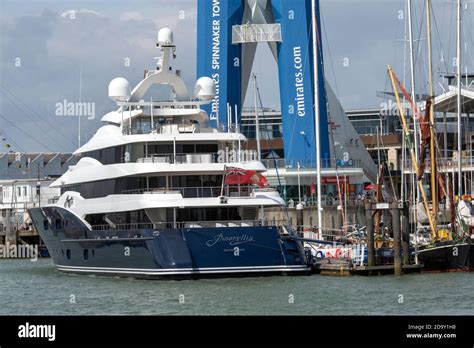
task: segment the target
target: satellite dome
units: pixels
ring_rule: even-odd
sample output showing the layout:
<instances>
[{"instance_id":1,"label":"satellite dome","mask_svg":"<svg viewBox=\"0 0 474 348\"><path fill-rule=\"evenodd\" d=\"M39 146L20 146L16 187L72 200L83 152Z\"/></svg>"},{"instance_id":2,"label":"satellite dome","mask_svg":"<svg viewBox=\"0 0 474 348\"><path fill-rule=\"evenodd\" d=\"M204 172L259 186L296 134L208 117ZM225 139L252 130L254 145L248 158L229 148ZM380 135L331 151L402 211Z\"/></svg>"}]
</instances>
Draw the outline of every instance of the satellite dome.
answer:
<instances>
[{"instance_id":1,"label":"satellite dome","mask_svg":"<svg viewBox=\"0 0 474 348\"><path fill-rule=\"evenodd\" d=\"M212 99L215 95L216 93L216 88L214 80L208 77L202 77L200 78L199 78L195 86L195 96L201 100L204 101L208 101Z\"/></svg>"},{"instance_id":2,"label":"satellite dome","mask_svg":"<svg viewBox=\"0 0 474 348\"><path fill-rule=\"evenodd\" d=\"M131 93L130 83L124 78L119 77L112 80L109 85L109 97L114 100L117 101L123 102L127 101L130 97Z\"/></svg>"},{"instance_id":3,"label":"satellite dome","mask_svg":"<svg viewBox=\"0 0 474 348\"><path fill-rule=\"evenodd\" d=\"M158 33L158 45L163 46L172 46L173 44L173 33L170 28L166 27L162 28L161 28Z\"/></svg>"}]
</instances>

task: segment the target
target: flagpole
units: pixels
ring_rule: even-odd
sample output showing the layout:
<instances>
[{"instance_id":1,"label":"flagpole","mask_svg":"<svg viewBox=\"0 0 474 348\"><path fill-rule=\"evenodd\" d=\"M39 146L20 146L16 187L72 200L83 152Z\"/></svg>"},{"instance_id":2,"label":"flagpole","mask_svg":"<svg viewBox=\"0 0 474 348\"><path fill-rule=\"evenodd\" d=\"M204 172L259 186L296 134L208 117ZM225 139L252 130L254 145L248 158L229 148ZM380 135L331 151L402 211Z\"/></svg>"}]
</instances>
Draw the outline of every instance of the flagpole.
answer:
<instances>
[{"instance_id":1,"label":"flagpole","mask_svg":"<svg viewBox=\"0 0 474 348\"><path fill-rule=\"evenodd\" d=\"M317 199L318 221L318 238L322 240L322 210L321 187L321 156L320 125L320 112L319 107L320 103L319 96L319 73L318 66L319 52L317 43L318 39L316 12L316 0L312 0L312 27L313 49L313 59L314 81L314 108L315 126L316 148L317 181Z\"/></svg>"}]
</instances>

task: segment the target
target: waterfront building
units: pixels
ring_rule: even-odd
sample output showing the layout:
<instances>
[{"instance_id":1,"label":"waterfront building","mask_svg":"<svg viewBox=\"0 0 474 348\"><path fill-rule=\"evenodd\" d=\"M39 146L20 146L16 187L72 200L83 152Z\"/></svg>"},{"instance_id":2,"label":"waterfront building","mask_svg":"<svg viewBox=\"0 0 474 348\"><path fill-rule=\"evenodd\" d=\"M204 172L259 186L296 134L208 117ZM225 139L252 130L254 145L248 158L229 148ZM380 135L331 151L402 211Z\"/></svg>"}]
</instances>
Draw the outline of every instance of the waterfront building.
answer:
<instances>
[{"instance_id":1,"label":"waterfront building","mask_svg":"<svg viewBox=\"0 0 474 348\"><path fill-rule=\"evenodd\" d=\"M74 165L78 158L70 153L18 153L10 152L0 154L0 244L8 243L13 244L20 242L33 243L38 242L38 233L33 229L27 209L49 204L59 197L60 189L49 187L51 183L66 171L70 165Z\"/></svg>"}]
</instances>

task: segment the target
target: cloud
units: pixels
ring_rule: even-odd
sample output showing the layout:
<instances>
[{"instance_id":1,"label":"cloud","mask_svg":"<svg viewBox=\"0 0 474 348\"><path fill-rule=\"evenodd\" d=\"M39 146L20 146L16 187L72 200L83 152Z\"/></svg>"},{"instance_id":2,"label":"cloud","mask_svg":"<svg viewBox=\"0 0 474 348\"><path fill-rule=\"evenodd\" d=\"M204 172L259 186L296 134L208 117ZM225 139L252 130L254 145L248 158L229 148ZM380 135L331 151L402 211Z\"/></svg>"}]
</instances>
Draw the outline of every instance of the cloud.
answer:
<instances>
[{"instance_id":1,"label":"cloud","mask_svg":"<svg viewBox=\"0 0 474 348\"><path fill-rule=\"evenodd\" d=\"M64 11L60 16L64 18L75 19L76 16L81 15L91 15L99 17L103 17L105 16L96 11L88 9L82 9L78 10L70 10Z\"/></svg>"},{"instance_id":2,"label":"cloud","mask_svg":"<svg viewBox=\"0 0 474 348\"><path fill-rule=\"evenodd\" d=\"M113 77L124 76L134 85L143 77L143 70L155 68L154 57L159 54L155 46L157 32L160 27L167 25L173 30L177 51L176 67L181 70L189 91L193 89L195 79L197 22L196 1L186 0L166 0L144 1L117 0L112 3L102 0L77 0L65 2L45 0L31 1L27 7L23 2L2 1L0 17L0 85L22 100L15 105L4 90L0 87L0 113L10 118L32 136L26 137L0 120L0 130L20 139L25 150L48 150L30 138L39 137L52 149L73 151L77 145L77 119L54 116L55 104L66 99L73 102L78 101L80 72L82 67L82 101L96 103L97 120L82 122L82 139L90 138L100 124L99 120L103 114L116 108L107 96L107 85ZM386 89L386 65L391 64L401 76L403 68L403 44L398 41L404 34L404 21L398 19L399 11L404 9L404 0L377 1L371 0L322 0L324 55L326 76L335 90L336 84L344 108L378 107L381 101L375 93ZM453 57L455 41L451 21L454 7L437 0L433 4L439 36L433 37L434 57L440 57L443 48L445 60L450 63ZM263 101L266 105L275 106L279 105L278 86L275 82L276 66L270 53L262 45L255 66ZM416 37L426 37L420 33L423 3L414 2L414 10ZM465 14L463 23L465 32L474 27L472 9ZM420 58L417 62L417 75L421 89L426 76L421 73L426 63ZM472 46L469 41L466 62L472 66ZM342 65L345 58L349 58L349 66ZM423 39L418 46L425 51Z\"/></svg>"},{"instance_id":3,"label":"cloud","mask_svg":"<svg viewBox=\"0 0 474 348\"><path fill-rule=\"evenodd\" d=\"M131 11L129 12L125 12L121 14L120 15L120 20L127 21L139 21L143 19L144 18L142 13L135 11Z\"/></svg>"},{"instance_id":4,"label":"cloud","mask_svg":"<svg viewBox=\"0 0 474 348\"><path fill-rule=\"evenodd\" d=\"M154 69L156 63L152 58L160 54L155 44L158 26L169 25L175 32L175 40L178 45L176 66L181 69L189 90L194 85L195 73L195 45L188 38L196 36L193 32L193 20L188 17L180 18L180 9L192 15L194 5L190 2L186 8L181 5L161 7L159 22L153 12L145 9L137 13L133 4L124 5L119 3L118 8L86 9L66 9L47 7L35 13L26 13L0 18L0 88L0 114L13 119L20 128L32 136L28 137L0 119L0 130L15 138L21 139L22 150L47 151L73 151L77 146L78 119L73 117L59 117L55 115L55 105L64 101L78 102L80 93L82 102L95 103L96 119L90 121L84 118L81 125L82 141L90 137L100 125L99 121L102 115L116 108L107 95L108 84L114 77L123 76L134 85L140 81L145 69ZM82 70L82 89L79 88L81 66ZM35 138L47 146L36 143ZM17 59L22 64L15 66Z\"/></svg>"}]
</instances>

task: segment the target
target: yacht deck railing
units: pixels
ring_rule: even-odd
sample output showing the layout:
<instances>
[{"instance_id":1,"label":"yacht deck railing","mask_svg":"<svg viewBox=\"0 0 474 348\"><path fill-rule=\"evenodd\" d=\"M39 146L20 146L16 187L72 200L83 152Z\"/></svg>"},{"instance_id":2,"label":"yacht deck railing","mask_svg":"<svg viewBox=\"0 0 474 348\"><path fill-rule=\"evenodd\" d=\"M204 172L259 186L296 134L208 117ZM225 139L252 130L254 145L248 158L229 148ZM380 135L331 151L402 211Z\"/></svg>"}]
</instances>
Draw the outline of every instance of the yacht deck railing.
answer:
<instances>
[{"instance_id":1,"label":"yacht deck railing","mask_svg":"<svg viewBox=\"0 0 474 348\"><path fill-rule=\"evenodd\" d=\"M223 151L216 153L179 153L175 154L171 153L161 154L151 154L137 159L136 163L158 163L181 164L202 164L225 163L243 163L257 161L257 153L254 151L242 151L239 159L237 155L230 156Z\"/></svg>"},{"instance_id":2,"label":"yacht deck railing","mask_svg":"<svg viewBox=\"0 0 474 348\"><path fill-rule=\"evenodd\" d=\"M122 191L122 194L177 194L177 193L181 194L183 198L215 198L221 196L222 194L227 197L249 197L254 190L254 189L251 185L239 186L227 186L227 184L222 192L222 187L218 186L210 187L183 187L164 189L166 188L158 188L154 189L150 188L139 189L133 190L126 190Z\"/></svg>"},{"instance_id":3,"label":"yacht deck railing","mask_svg":"<svg viewBox=\"0 0 474 348\"><path fill-rule=\"evenodd\" d=\"M142 223L116 224L96 225L91 226L93 231L103 231L136 230L155 230L172 229L176 228L180 229L199 228L211 228L234 227L257 227L261 226L270 227L274 226L279 227L287 225L287 220L281 220L224 220L222 221L190 221L180 222Z\"/></svg>"}]
</instances>

